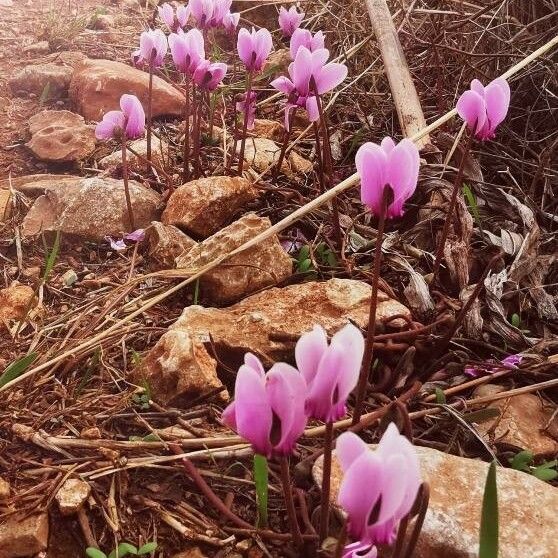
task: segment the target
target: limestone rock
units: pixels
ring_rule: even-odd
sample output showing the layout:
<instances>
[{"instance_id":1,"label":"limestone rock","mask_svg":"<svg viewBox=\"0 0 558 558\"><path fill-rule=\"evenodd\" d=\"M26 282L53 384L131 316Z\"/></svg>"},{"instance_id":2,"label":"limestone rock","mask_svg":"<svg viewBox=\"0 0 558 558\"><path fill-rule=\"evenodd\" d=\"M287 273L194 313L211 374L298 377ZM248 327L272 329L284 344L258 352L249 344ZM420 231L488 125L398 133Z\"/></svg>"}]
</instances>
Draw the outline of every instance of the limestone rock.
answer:
<instances>
[{"instance_id":1,"label":"limestone rock","mask_svg":"<svg viewBox=\"0 0 558 558\"><path fill-rule=\"evenodd\" d=\"M429 448L417 447L423 478L430 484L430 503L413 558L477 558L481 510L485 482L489 465L481 461L451 455ZM550 558L558 555L558 518L555 512L558 502L558 489L525 473L499 467L497 473L500 536L499 556L503 558L522 558L528 557ZM338 462L334 460L332 465L331 502L336 502L342 475ZM318 458L313 469L313 478L321 487L322 471L322 458Z\"/></svg>"},{"instance_id":2,"label":"limestone rock","mask_svg":"<svg viewBox=\"0 0 558 558\"><path fill-rule=\"evenodd\" d=\"M28 310L35 296L33 289L26 285L19 284L16 282L8 287L0 290L0 323L14 320L19 320L23 318Z\"/></svg>"},{"instance_id":3,"label":"limestone rock","mask_svg":"<svg viewBox=\"0 0 558 558\"><path fill-rule=\"evenodd\" d=\"M115 19L113 15L107 14L100 14L95 16L93 20L91 25L93 29L100 30L108 31L115 27Z\"/></svg>"},{"instance_id":4,"label":"limestone rock","mask_svg":"<svg viewBox=\"0 0 558 558\"><path fill-rule=\"evenodd\" d=\"M91 492L91 486L86 482L80 479L74 478L68 478L59 489L55 497L58 503L61 514L65 516L77 513L83 506L87 500Z\"/></svg>"},{"instance_id":5,"label":"limestone rock","mask_svg":"<svg viewBox=\"0 0 558 558\"><path fill-rule=\"evenodd\" d=\"M215 176L191 181L182 185L173 192L162 215L162 223L169 225L174 225L183 229L188 233L198 237L205 238L219 231L223 225L227 224L245 205L258 197L258 192L247 179L239 177Z\"/></svg>"},{"instance_id":6,"label":"limestone rock","mask_svg":"<svg viewBox=\"0 0 558 558\"><path fill-rule=\"evenodd\" d=\"M122 94L126 93L136 95L145 107L147 106L149 77L148 73L119 62L107 60L87 60L75 68L70 87L70 97L79 113L83 115L86 120L99 121L106 112L119 109L119 101ZM179 91L156 75L153 80L153 117L164 115L182 116L184 108L184 97Z\"/></svg>"},{"instance_id":7,"label":"limestone rock","mask_svg":"<svg viewBox=\"0 0 558 558\"><path fill-rule=\"evenodd\" d=\"M153 221L147 232L147 240L149 248L148 254L149 258L155 262L160 269L170 269L175 267L175 259L198 244L176 227L172 225L165 225L159 222Z\"/></svg>"},{"instance_id":8,"label":"limestone rock","mask_svg":"<svg viewBox=\"0 0 558 558\"><path fill-rule=\"evenodd\" d=\"M4 523L0 525L0 558L20 558L32 556L46 549L48 544L49 524L48 513L40 513L40 514L27 517L22 519L12 516Z\"/></svg>"},{"instance_id":9,"label":"limestone rock","mask_svg":"<svg viewBox=\"0 0 558 558\"><path fill-rule=\"evenodd\" d=\"M283 75L287 75L288 67L292 60L290 54L290 50L287 48L283 48L275 51L270 54L264 67L264 71L269 74L274 78Z\"/></svg>"},{"instance_id":10,"label":"limestone rock","mask_svg":"<svg viewBox=\"0 0 558 558\"><path fill-rule=\"evenodd\" d=\"M244 158L247 164L259 172L263 172L273 165L277 163L280 157L281 147L270 139L259 137L248 137L246 140ZM310 172L313 167L312 163L294 152L292 150L284 159L281 166L281 171L288 176L303 172ZM240 149L240 145L238 145L238 152Z\"/></svg>"},{"instance_id":11,"label":"limestone rock","mask_svg":"<svg viewBox=\"0 0 558 558\"><path fill-rule=\"evenodd\" d=\"M268 366L276 361L291 359L296 341L304 333L311 330L315 324L321 324L330 336L352 321L362 329L367 328L371 287L364 282L347 279L331 279L325 282L308 282L280 288L272 288L253 295L230 307L222 309L193 306L186 307L181 316L171 329L187 331L204 342L209 342L211 337L220 356L228 362L240 363L246 352L253 352L262 358ZM385 331L382 322L394 315L410 315L409 309L379 291L378 316L378 331ZM392 320L391 325L396 328L405 326L405 320Z\"/></svg>"},{"instance_id":12,"label":"limestone rock","mask_svg":"<svg viewBox=\"0 0 558 558\"><path fill-rule=\"evenodd\" d=\"M555 455L558 451L558 421L554 418L552 409L544 409L541 399L533 394L522 394L507 399L503 399L493 402L488 406L500 410L501 415L493 420L480 423L475 426L478 432L496 444L503 444L515 446L516 448L529 450L536 455ZM479 397L498 393L502 390L501 386L489 384L482 386L483 390L476 390L475 395Z\"/></svg>"},{"instance_id":13,"label":"limestone rock","mask_svg":"<svg viewBox=\"0 0 558 558\"><path fill-rule=\"evenodd\" d=\"M103 241L105 236L117 236L130 231L130 227L126 205L123 180L96 177L71 181L61 182L57 188L50 188L42 195L38 197L23 221L23 236L33 236L43 231L59 230L64 234L98 242ZM129 181L129 187L136 228L146 228L152 220L156 220L159 214L158 207L160 196L150 189L134 181Z\"/></svg>"},{"instance_id":14,"label":"limestone rock","mask_svg":"<svg viewBox=\"0 0 558 558\"><path fill-rule=\"evenodd\" d=\"M252 135L273 140L277 142L282 142L285 133L285 129L282 123L273 120L261 119L255 119L253 128L250 132Z\"/></svg>"},{"instance_id":15,"label":"limestone rock","mask_svg":"<svg viewBox=\"0 0 558 558\"><path fill-rule=\"evenodd\" d=\"M193 400L202 395L223 386L216 373L216 363L206 350L203 343L185 331L179 330L169 330L161 337L157 343L142 360L141 365L132 373L137 384L146 379L150 387L154 399L164 405L170 404L177 405Z\"/></svg>"},{"instance_id":16,"label":"limestone rock","mask_svg":"<svg viewBox=\"0 0 558 558\"><path fill-rule=\"evenodd\" d=\"M127 157L129 168L136 171L145 171L149 166L146 160L147 154L147 139L139 139L132 142L129 147L141 157L136 156L132 151L128 150ZM154 165L162 166L167 153L168 153L168 147L167 143L154 136L152 138L152 161ZM99 168L104 169L111 167L117 167L121 166L122 158L121 149L118 150L102 158L98 162Z\"/></svg>"},{"instance_id":17,"label":"limestone rock","mask_svg":"<svg viewBox=\"0 0 558 558\"><path fill-rule=\"evenodd\" d=\"M10 185L17 191L32 198L36 198L44 194L48 191L61 189L67 185L73 184L77 184L82 178L78 176L68 175L50 174L39 174L27 175L19 177L15 177L10 180L0 180L0 190L7 190Z\"/></svg>"},{"instance_id":18,"label":"limestone rock","mask_svg":"<svg viewBox=\"0 0 558 558\"><path fill-rule=\"evenodd\" d=\"M14 93L22 91L28 93L33 93L39 96L48 90L48 98L55 98L65 96L68 90L72 76L73 71L71 67L64 66L53 63L48 63L44 64L29 65L20 70L9 82L11 88Z\"/></svg>"},{"instance_id":19,"label":"limestone rock","mask_svg":"<svg viewBox=\"0 0 558 558\"><path fill-rule=\"evenodd\" d=\"M94 151L96 142L93 127L86 125L84 119L79 115L65 110L57 111L45 110L31 117L29 122L32 139L26 144L39 159L52 162L78 161L90 155Z\"/></svg>"},{"instance_id":20,"label":"limestone rock","mask_svg":"<svg viewBox=\"0 0 558 558\"><path fill-rule=\"evenodd\" d=\"M37 42L29 45L23 48L23 52L27 54L36 55L40 55L45 54L50 52L50 46L47 40Z\"/></svg>"},{"instance_id":21,"label":"limestone rock","mask_svg":"<svg viewBox=\"0 0 558 558\"><path fill-rule=\"evenodd\" d=\"M292 260L279 244L278 236L274 236L230 258L225 262L201 277L200 284L205 295L217 303L225 303L233 301L266 287L276 285L290 276L292 272ZM250 213L210 237L176 260L177 268L196 269L209 263L221 255L228 253L269 228L271 224L269 220Z\"/></svg>"}]
</instances>

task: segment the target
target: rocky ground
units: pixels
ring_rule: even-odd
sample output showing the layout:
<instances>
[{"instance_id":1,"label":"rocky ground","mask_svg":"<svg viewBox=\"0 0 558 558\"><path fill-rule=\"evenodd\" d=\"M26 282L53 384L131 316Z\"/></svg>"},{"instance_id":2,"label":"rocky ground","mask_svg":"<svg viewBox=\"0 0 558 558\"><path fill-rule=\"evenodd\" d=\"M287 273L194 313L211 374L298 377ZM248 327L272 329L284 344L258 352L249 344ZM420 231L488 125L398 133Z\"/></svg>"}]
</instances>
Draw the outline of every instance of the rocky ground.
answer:
<instances>
[{"instance_id":1,"label":"rocky ground","mask_svg":"<svg viewBox=\"0 0 558 558\"><path fill-rule=\"evenodd\" d=\"M318 207L280 231L269 229L318 194L313 142L302 119L296 122L293 148L285 159L278 183L265 172L277 161L284 130L276 103L263 102L245 152L247 171L241 178L228 176L224 158L232 126L228 116L204 139L203 160L206 177L181 184L179 136L185 100L163 71L154 81L156 132L153 170L145 165L146 140L132 144L130 193L137 228L146 229L145 239L117 251L111 244L129 230L118 146L95 140L94 125L126 93L147 96L147 74L130 66L130 54L154 8L134 1L0 0L0 261L3 269L0 301L0 463L0 557L82 558L88 545L109 551L122 541L140 544L157 540L159 558L294 556L279 534L288 532L276 469L271 470L270 504L272 536L261 536L237 527L210 507L168 445L178 444L229 508L253 524L255 515L250 449L220 424L220 411L233 394L235 373L246 351L256 353L267 366L279 360L292 361L295 341L317 322L332 334L349 321L367 330L370 271L376 223L364 214L355 189L338 197L344 237L343 255L335 246L328 206ZM431 488L431 503L415 555L422 558L475 557L482 495L488 461L497 458L501 516L501 557L558 557L556 463L558 451L558 385L556 217L558 106L554 52L528 66L512 80L512 108L496 142L475 147L466 165L467 199L458 208L461 231L452 235L440 289L429 284L436 233L441 228L444 201L456 172L459 151L445 164L460 124L452 121L432 134L423 155L420 185L402 220L388 226L378 314L377 383L365 399L369 421L362 434L372 444L389 417L410 428ZM428 122L448 111L472 77L492 79L553 37L557 21L554 3L421 1L389 2ZM400 135L396 112L366 12L361 3L309 2L304 4L313 28L326 30L330 49L347 60L350 78L329 107L336 183L353 173L354 150L365 141ZM305 434L294 467L298 508L309 532L315 522L321 464L314 462L322 430L315 424ZM243 20L275 27L276 7L267 2L234 2ZM447 348L442 344L446 334L499 248L501 254L483 282L483 289ZM267 76L285 72L286 54L278 35ZM268 230L268 238L224 260L226 255ZM519 368L500 363L505 356L522 354ZM532 452L520 468L514 458L522 449ZM391 402L396 398L407 412L398 414ZM222 36L219 44L225 52L233 46ZM187 281L199 269L206 271L198 279Z\"/></svg>"}]
</instances>

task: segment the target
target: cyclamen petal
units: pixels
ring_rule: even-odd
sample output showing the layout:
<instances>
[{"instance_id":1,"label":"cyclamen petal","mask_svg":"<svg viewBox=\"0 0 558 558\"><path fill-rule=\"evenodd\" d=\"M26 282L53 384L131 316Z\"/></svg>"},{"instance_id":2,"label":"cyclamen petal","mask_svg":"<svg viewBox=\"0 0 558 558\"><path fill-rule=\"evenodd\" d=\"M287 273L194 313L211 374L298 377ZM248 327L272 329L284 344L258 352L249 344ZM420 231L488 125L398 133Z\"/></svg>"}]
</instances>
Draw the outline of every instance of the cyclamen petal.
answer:
<instances>
[{"instance_id":1,"label":"cyclamen petal","mask_svg":"<svg viewBox=\"0 0 558 558\"><path fill-rule=\"evenodd\" d=\"M377 558L377 549L375 546L371 546L370 543L364 543L359 541L345 546L343 553L343 558Z\"/></svg>"},{"instance_id":2,"label":"cyclamen petal","mask_svg":"<svg viewBox=\"0 0 558 558\"><path fill-rule=\"evenodd\" d=\"M340 83L344 81L347 75L348 71L347 67L343 64L333 63L329 63L320 70L316 77L316 86L319 94L321 95L326 93L337 87Z\"/></svg>"},{"instance_id":3,"label":"cyclamen petal","mask_svg":"<svg viewBox=\"0 0 558 558\"><path fill-rule=\"evenodd\" d=\"M351 432L344 432L337 438L336 445L336 456L341 466L342 471L346 472L356 459L369 450L369 447L362 440L359 436Z\"/></svg>"},{"instance_id":4,"label":"cyclamen petal","mask_svg":"<svg viewBox=\"0 0 558 558\"><path fill-rule=\"evenodd\" d=\"M122 132L124 130L125 122L125 117L122 111L118 111L110 111L105 114L100 122L96 125L95 132L96 138L100 140L107 140L115 138L117 134Z\"/></svg>"},{"instance_id":5,"label":"cyclamen petal","mask_svg":"<svg viewBox=\"0 0 558 558\"><path fill-rule=\"evenodd\" d=\"M267 29L263 28L256 31L253 27L251 32L243 28L240 30L237 41L237 50L240 58L245 65L248 71L260 71L265 63L272 49L272 38L270 33Z\"/></svg>"},{"instance_id":6,"label":"cyclamen petal","mask_svg":"<svg viewBox=\"0 0 558 558\"><path fill-rule=\"evenodd\" d=\"M128 139L137 139L143 136L145 129L145 113L142 105L138 98L135 95L123 94L120 100L120 105L125 118L125 134Z\"/></svg>"},{"instance_id":7,"label":"cyclamen petal","mask_svg":"<svg viewBox=\"0 0 558 558\"><path fill-rule=\"evenodd\" d=\"M314 35L308 30L299 28L293 32L290 42L290 54L292 59L295 59L300 47L303 46L312 52L316 50L324 48L325 40L323 32L319 31Z\"/></svg>"},{"instance_id":8,"label":"cyclamen petal","mask_svg":"<svg viewBox=\"0 0 558 558\"><path fill-rule=\"evenodd\" d=\"M140 36L139 62L156 67L158 67L162 65L168 49L167 39L164 33L160 29L156 29L142 32ZM138 54L137 50L134 55Z\"/></svg>"},{"instance_id":9,"label":"cyclamen petal","mask_svg":"<svg viewBox=\"0 0 558 558\"><path fill-rule=\"evenodd\" d=\"M207 60L204 60L200 62L193 75L194 82L203 90L212 91L216 89L223 79L227 72L228 66L223 63L212 63Z\"/></svg>"},{"instance_id":10,"label":"cyclamen petal","mask_svg":"<svg viewBox=\"0 0 558 558\"><path fill-rule=\"evenodd\" d=\"M295 347L295 359L298 370L301 372L307 383L310 385L314 379L316 375L320 361L328 346L326 331L321 326L316 325L311 332L306 333L300 337Z\"/></svg>"}]
</instances>

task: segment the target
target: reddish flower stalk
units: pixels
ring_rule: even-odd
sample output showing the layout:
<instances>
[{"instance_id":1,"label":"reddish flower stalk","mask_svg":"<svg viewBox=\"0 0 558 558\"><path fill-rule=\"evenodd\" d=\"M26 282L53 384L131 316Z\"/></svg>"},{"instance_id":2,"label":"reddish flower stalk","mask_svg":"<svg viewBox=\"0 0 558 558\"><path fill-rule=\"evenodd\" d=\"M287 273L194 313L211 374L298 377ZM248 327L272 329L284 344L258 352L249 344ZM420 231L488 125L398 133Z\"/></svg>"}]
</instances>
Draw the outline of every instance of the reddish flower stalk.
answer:
<instances>
[{"instance_id":1,"label":"reddish flower stalk","mask_svg":"<svg viewBox=\"0 0 558 558\"><path fill-rule=\"evenodd\" d=\"M358 423L362 414L364 399L370 370L373 360L373 351L376 323L376 316L378 292L378 284L379 280L382 256L382 246L384 234L386 216L389 198L391 195L391 188L386 186L383 191L377 233L372 276L372 290L369 309L368 327L366 339L364 355L357 388L356 399L352 422L352 426Z\"/></svg>"},{"instance_id":2,"label":"reddish flower stalk","mask_svg":"<svg viewBox=\"0 0 558 558\"><path fill-rule=\"evenodd\" d=\"M243 171L244 163L244 157L246 141L249 119L249 111L245 111L244 116L243 125L239 155L238 168L238 175L241 176ZM248 70L247 81L246 94L246 98L249 99L252 92L253 72Z\"/></svg>"},{"instance_id":3,"label":"reddish flower stalk","mask_svg":"<svg viewBox=\"0 0 558 558\"><path fill-rule=\"evenodd\" d=\"M146 158L150 163L152 159L152 102L153 82L153 78L154 66L152 61L149 65L149 75L148 98L148 102L146 119L147 139L147 147Z\"/></svg>"},{"instance_id":4,"label":"reddish flower stalk","mask_svg":"<svg viewBox=\"0 0 558 558\"><path fill-rule=\"evenodd\" d=\"M122 169L124 186L126 203L130 224L130 230L132 231L136 230L134 216L131 201L129 189L129 172L127 154L127 142L125 134L122 134L121 146L122 158Z\"/></svg>"},{"instance_id":5,"label":"reddish flower stalk","mask_svg":"<svg viewBox=\"0 0 558 558\"><path fill-rule=\"evenodd\" d=\"M190 153L190 79L188 75L186 78L185 91L185 112L184 125L185 129L184 133L183 156L183 169L182 178L183 182L187 182L190 177L189 163Z\"/></svg>"},{"instance_id":6,"label":"reddish flower stalk","mask_svg":"<svg viewBox=\"0 0 558 558\"><path fill-rule=\"evenodd\" d=\"M280 459L281 477L284 497L287 509L291 532L295 546L301 549L303 542L296 514L290 478L289 465L288 457L284 456Z\"/></svg>"},{"instance_id":7,"label":"reddish flower stalk","mask_svg":"<svg viewBox=\"0 0 558 558\"><path fill-rule=\"evenodd\" d=\"M298 107L295 107L290 115L290 121L289 126L285 128L281 150L278 161L275 167L273 174L273 180L276 180L280 172L283 162L285 158L287 149L291 134L292 126Z\"/></svg>"},{"instance_id":8,"label":"reddish flower stalk","mask_svg":"<svg viewBox=\"0 0 558 558\"><path fill-rule=\"evenodd\" d=\"M333 435L333 423L329 420L326 424L326 429L324 439L323 473L322 480L322 487L320 509L320 519L319 540L321 544L327 538L329 527L330 497L331 474Z\"/></svg>"},{"instance_id":9,"label":"reddish flower stalk","mask_svg":"<svg viewBox=\"0 0 558 558\"><path fill-rule=\"evenodd\" d=\"M470 133L463 151L457 175L454 183L449 205L446 215L441 235L438 243L435 260L433 268L433 283L436 282L444 252L444 248L446 243L457 202L458 194L462 187L464 170L467 157L469 153L472 144L473 134Z\"/></svg>"}]
</instances>

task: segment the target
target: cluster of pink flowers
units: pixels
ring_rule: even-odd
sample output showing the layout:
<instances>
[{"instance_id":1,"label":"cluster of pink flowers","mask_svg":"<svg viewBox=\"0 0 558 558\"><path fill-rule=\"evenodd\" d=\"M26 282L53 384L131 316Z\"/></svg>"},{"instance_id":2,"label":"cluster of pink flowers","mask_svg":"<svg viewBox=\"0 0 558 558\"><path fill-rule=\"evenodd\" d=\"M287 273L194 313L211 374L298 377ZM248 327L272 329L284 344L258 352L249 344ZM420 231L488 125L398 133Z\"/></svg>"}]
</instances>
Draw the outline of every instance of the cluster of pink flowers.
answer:
<instances>
[{"instance_id":1,"label":"cluster of pink flowers","mask_svg":"<svg viewBox=\"0 0 558 558\"><path fill-rule=\"evenodd\" d=\"M318 326L300 338L295 349L296 368L286 363L277 363L266 373L260 360L252 354L247 354L237 376L235 388L235 400L223 411L222 421L252 444L255 452L268 457L291 455L310 418L331 422L345 416L347 399L357 383L364 350L364 339L359 329L349 323L334 335L329 344L324 329ZM367 557L375 556L372 545L378 543L391 543L400 521L409 513L421 483L417 457L410 442L399 434L395 425L391 424L382 438L376 451L372 452L355 434L345 433L338 438L337 452L344 474L338 501L349 516L349 533L360 542L347 546L345 557L360 555L361 550L368 550Z\"/></svg>"}]
</instances>

